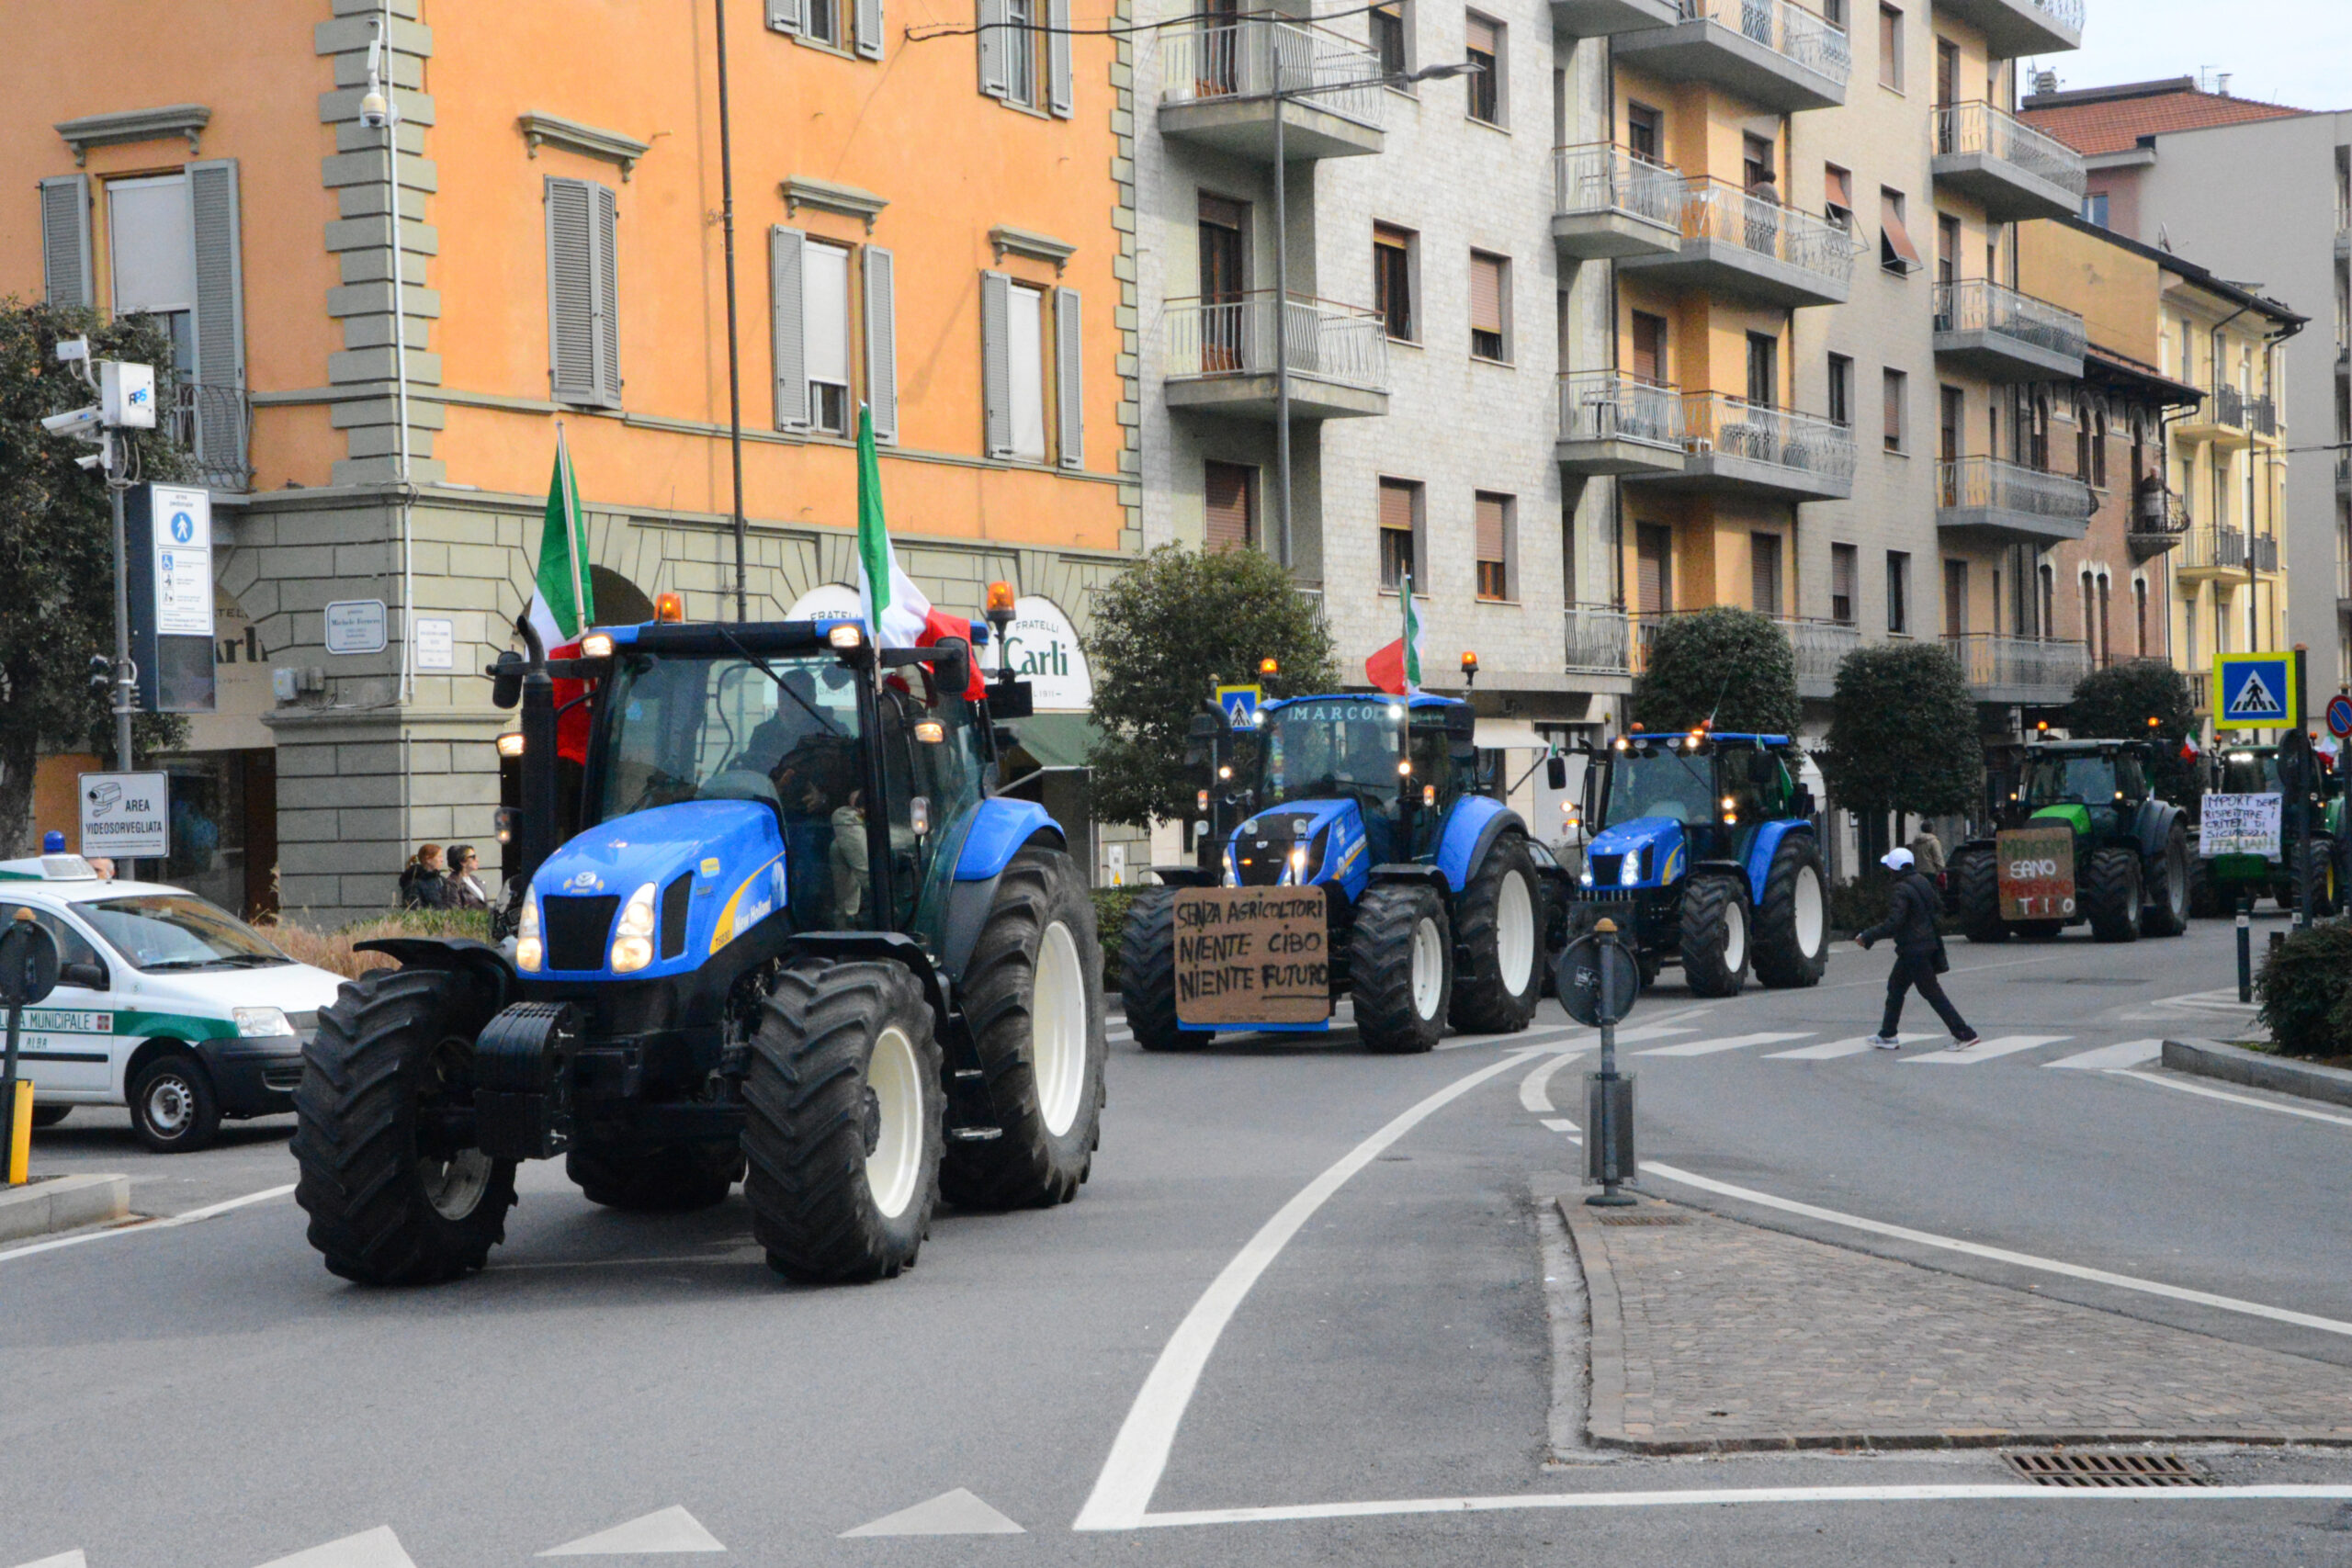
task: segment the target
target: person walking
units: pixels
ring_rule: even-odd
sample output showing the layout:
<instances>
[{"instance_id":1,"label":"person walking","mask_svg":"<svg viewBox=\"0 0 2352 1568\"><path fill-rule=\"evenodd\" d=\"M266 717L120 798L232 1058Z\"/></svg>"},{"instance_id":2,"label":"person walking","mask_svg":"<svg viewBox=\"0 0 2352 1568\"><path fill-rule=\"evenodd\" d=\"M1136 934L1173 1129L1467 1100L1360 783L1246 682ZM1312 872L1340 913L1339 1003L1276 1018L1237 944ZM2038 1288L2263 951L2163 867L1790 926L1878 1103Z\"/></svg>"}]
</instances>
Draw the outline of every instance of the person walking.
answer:
<instances>
[{"instance_id":1,"label":"person walking","mask_svg":"<svg viewBox=\"0 0 2352 1568\"><path fill-rule=\"evenodd\" d=\"M471 844L453 845L448 852L449 877L447 886L447 908L458 909L487 909L491 906L486 890L480 879L478 852Z\"/></svg>"},{"instance_id":2,"label":"person walking","mask_svg":"<svg viewBox=\"0 0 2352 1568\"><path fill-rule=\"evenodd\" d=\"M1947 887L1947 862L1941 840L1924 821L1909 845L1917 870L1940 890Z\"/></svg>"},{"instance_id":3,"label":"person walking","mask_svg":"<svg viewBox=\"0 0 2352 1568\"><path fill-rule=\"evenodd\" d=\"M1956 1049L1974 1045L1979 1038L1946 996L1937 976L1950 968L1937 923L1942 906L1933 883L1918 870L1912 851L1896 847L1881 860L1894 875L1886 919L1858 934L1857 942L1867 952L1878 939L1893 939L1897 958L1888 976L1887 996L1881 1028L1869 1043L1882 1049L1898 1050L1900 1019L1906 993L1915 987L1953 1034Z\"/></svg>"},{"instance_id":4,"label":"person walking","mask_svg":"<svg viewBox=\"0 0 2352 1568\"><path fill-rule=\"evenodd\" d=\"M437 844L424 843L418 847L400 876L400 907L404 909L439 909L447 906L447 880L444 870L442 847Z\"/></svg>"}]
</instances>

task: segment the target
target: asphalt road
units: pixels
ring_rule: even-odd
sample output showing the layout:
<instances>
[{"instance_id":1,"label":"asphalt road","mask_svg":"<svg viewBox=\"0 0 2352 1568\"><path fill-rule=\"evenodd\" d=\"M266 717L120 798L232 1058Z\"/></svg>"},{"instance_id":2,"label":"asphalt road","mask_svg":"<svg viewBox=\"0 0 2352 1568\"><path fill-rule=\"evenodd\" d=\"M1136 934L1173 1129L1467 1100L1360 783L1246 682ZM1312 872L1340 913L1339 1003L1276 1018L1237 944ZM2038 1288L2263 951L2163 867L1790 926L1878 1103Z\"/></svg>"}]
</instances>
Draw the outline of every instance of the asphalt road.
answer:
<instances>
[{"instance_id":1,"label":"asphalt road","mask_svg":"<svg viewBox=\"0 0 2352 1568\"><path fill-rule=\"evenodd\" d=\"M1073 1206L1003 1216L942 1215L915 1272L884 1286L812 1291L777 1282L751 1242L741 1196L705 1215L648 1219L594 1209L550 1165L528 1168L507 1242L483 1275L425 1292L362 1292L324 1274L288 1197L0 1261L0 1568L82 1550L90 1567L256 1568L301 1552L300 1568L502 1568L650 1515L649 1538L764 1563L1384 1564L2352 1562L2352 1507L2337 1498L1996 1493L2009 1477L1991 1454L1653 1460L1550 1454L1551 1338L1532 1190L1579 1157L1564 1133L1589 1054L1530 1084L1575 1036L1551 1006L1531 1032L1406 1059L1365 1057L1349 1041L1244 1040L1174 1058L1118 1047L1096 1176ZM1792 1057L1871 1031L1887 957L1840 950L1824 987L1699 1005L1669 976L1627 1026L1651 1190L1836 1242L2335 1362L2352 1361L2352 1220L2341 1200L2352 1114L2132 1066L2134 1041L2231 1032L2229 928L2204 921L2183 942L1955 947L1951 994L1987 1039L2046 1042L1968 1061L1917 1061L1939 1046ZM141 1153L119 1118L83 1113L36 1142L39 1168L127 1169L144 1213L180 1215L291 1182L284 1121L251 1123L221 1149L165 1160ZM2352 1455L2216 1452L2205 1461L2232 1484L2352 1486ZM944 1522L1023 1534L843 1536L959 1488Z\"/></svg>"}]
</instances>

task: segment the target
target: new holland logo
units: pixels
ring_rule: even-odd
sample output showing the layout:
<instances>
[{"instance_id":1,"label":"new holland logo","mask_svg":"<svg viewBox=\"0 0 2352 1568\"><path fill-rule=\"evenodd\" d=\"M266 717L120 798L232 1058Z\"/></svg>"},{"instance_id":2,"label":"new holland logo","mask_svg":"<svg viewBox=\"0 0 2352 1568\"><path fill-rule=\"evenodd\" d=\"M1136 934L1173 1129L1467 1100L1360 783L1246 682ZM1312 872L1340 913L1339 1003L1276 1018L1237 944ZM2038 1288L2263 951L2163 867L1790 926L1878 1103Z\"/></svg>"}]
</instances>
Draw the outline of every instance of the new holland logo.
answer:
<instances>
[{"instance_id":1,"label":"new holland logo","mask_svg":"<svg viewBox=\"0 0 2352 1568\"><path fill-rule=\"evenodd\" d=\"M2247 667L2243 682L2227 702L2227 716L2271 718L2282 716L2285 712L2284 701L2270 688L2258 667Z\"/></svg>"}]
</instances>

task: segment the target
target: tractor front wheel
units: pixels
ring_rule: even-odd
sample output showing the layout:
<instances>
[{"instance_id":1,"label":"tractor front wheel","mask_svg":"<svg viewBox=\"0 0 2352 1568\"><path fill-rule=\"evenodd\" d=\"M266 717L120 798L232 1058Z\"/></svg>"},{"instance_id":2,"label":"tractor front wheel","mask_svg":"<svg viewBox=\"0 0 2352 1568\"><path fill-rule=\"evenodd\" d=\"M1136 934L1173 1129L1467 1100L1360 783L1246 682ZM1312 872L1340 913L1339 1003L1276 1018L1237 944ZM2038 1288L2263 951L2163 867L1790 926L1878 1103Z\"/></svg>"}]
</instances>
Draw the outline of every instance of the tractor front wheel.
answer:
<instances>
[{"instance_id":1,"label":"tractor front wheel","mask_svg":"<svg viewBox=\"0 0 2352 1568\"><path fill-rule=\"evenodd\" d=\"M1949 865L1949 878L1963 934L1975 943L1996 943L2007 941L2012 928L2001 917L1996 856L1989 845L1962 848L1952 856Z\"/></svg>"},{"instance_id":2,"label":"tractor front wheel","mask_svg":"<svg viewBox=\"0 0 2352 1568\"><path fill-rule=\"evenodd\" d=\"M1680 919L1679 949L1687 983L1694 995L1711 998L1736 998L1743 989L1750 964L1749 912L1746 897L1736 879L1719 874L1690 877L1684 889Z\"/></svg>"},{"instance_id":3,"label":"tractor front wheel","mask_svg":"<svg viewBox=\"0 0 2352 1568\"><path fill-rule=\"evenodd\" d=\"M2092 851L2080 890L2081 902L2096 940L2104 942L2127 942L2136 940L2141 902L2141 864L2136 850L2110 846Z\"/></svg>"},{"instance_id":4,"label":"tractor front wheel","mask_svg":"<svg viewBox=\"0 0 2352 1568\"><path fill-rule=\"evenodd\" d=\"M1827 953L1827 920L1823 869L1818 851L1808 834L1792 832L1785 836L1774 852L1756 916L1754 973L1765 987L1776 988L1800 988L1817 985L1826 972Z\"/></svg>"},{"instance_id":5,"label":"tractor front wheel","mask_svg":"<svg viewBox=\"0 0 2352 1568\"><path fill-rule=\"evenodd\" d=\"M2153 886L2143 889L2148 900L2140 914L2140 933L2153 937L2182 936L2188 929L2191 902L2190 861L2184 830L2177 820L2168 831L2164 849L2154 867L2155 878Z\"/></svg>"},{"instance_id":6,"label":"tractor front wheel","mask_svg":"<svg viewBox=\"0 0 2352 1568\"><path fill-rule=\"evenodd\" d=\"M1454 984L1448 1018L1453 1026L1468 1032L1506 1033L1525 1030L1534 1012L1542 988L1543 908L1532 861L1522 840L1508 834L1497 841L1457 900Z\"/></svg>"},{"instance_id":7,"label":"tractor front wheel","mask_svg":"<svg viewBox=\"0 0 2352 1568\"><path fill-rule=\"evenodd\" d=\"M1433 889L1413 883L1374 883L1358 903L1351 939L1350 971L1356 1024L1364 1048L1375 1054L1412 1054L1431 1051L1443 1032L1453 984L1452 944L1445 908Z\"/></svg>"},{"instance_id":8,"label":"tractor front wheel","mask_svg":"<svg viewBox=\"0 0 2352 1568\"><path fill-rule=\"evenodd\" d=\"M1186 1033L1179 1027L1174 982L1175 939L1173 908L1177 890L1170 888L1146 893L1133 905L1121 939L1120 969L1125 1015L1136 1045L1147 1052L1166 1052L1197 1047L1211 1037L1205 1032Z\"/></svg>"},{"instance_id":9,"label":"tractor front wheel","mask_svg":"<svg viewBox=\"0 0 2352 1568\"><path fill-rule=\"evenodd\" d=\"M566 1155L566 1173L591 1202L618 1210L646 1212L685 1212L713 1207L726 1201L734 1183L743 1177L745 1163L740 1146L732 1143L672 1143L643 1145L595 1141L578 1144Z\"/></svg>"}]
</instances>

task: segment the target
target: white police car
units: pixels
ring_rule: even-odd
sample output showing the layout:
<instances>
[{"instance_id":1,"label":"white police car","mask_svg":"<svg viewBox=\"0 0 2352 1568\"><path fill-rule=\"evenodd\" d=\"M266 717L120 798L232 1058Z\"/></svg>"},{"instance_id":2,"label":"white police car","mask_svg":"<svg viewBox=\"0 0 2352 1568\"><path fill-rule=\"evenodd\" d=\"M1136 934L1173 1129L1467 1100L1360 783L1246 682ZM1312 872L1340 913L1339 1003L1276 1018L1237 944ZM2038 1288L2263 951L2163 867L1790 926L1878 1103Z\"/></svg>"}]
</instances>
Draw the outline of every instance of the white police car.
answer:
<instances>
[{"instance_id":1,"label":"white police car","mask_svg":"<svg viewBox=\"0 0 2352 1568\"><path fill-rule=\"evenodd\" d=\"M318 1010L334 1000L341 977L288 959L250 927L193 894L169 886L99 879L81 856L50 854L0 863L0 921L25 908L57 941L60 984L40 1005L24 1010L19 1068L35 1085L35 1126L54 1126L77 1105L128 1105L137 1135L155 1151L182 1153L210 1143L221 1121L288 1111Z\"/></svg>"}]
</instances>

